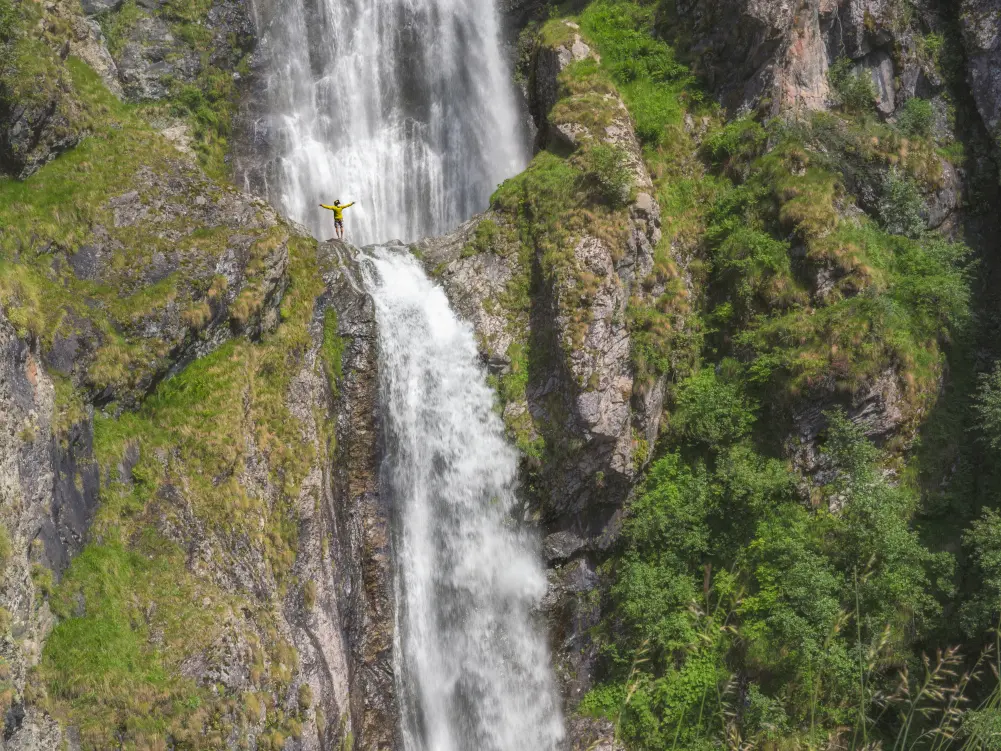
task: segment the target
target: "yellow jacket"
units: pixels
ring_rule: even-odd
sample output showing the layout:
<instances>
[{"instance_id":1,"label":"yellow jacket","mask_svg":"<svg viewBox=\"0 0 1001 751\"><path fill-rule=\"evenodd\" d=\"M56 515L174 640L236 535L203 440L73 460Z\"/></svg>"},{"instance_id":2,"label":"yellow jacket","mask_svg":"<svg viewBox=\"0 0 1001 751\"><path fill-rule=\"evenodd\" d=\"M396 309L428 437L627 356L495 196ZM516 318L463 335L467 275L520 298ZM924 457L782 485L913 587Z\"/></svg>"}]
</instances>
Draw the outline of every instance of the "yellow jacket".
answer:
<instances>
[{"instance_id":1,"label":"yellow jacket","mask_svg":"<svg viewBox=\"0 0 1001 751\"><path fill-rule=\"evenodd\" d=\"M354 205L354 202L351 203L339 205L340 206L330 206L322 204L321 203L321 207L330 210L334 212L334 219L337 221L343 221L343 210L349 207Z\"/></svg>"}]
</instances>

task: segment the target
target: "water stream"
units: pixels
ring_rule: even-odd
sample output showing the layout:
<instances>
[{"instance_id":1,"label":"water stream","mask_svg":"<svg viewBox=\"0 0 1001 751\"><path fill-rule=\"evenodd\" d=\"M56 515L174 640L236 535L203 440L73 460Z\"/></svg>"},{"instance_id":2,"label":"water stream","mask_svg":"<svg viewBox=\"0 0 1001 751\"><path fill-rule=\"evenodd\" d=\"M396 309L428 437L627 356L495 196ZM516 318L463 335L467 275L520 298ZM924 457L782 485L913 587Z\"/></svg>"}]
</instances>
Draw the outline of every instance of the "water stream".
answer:
<instances>
[{"instance_id":1,"label":"water stream","mask_svg":"<svg viewBox=\"0 0 1001 751\"><path fill-rule=\"evenodd\" d=\"M320 203L357 201L345 214L347 240L358 246L395 239L407 241L446 232L486 206L491 193L501 181L521 171L528 158L527 141L510 77L510 65L503 55L494 0L255 0L261 55L265 58L263 111L256 114L254 139L266 145L263 185L255 185L274 205L322 239L334 236L331 212L318 208Z\"/></svg>"},{"instance_id":2,"label":"water stream","mask_svg":"<svg viewBox=\"0 0 1001 751\"><path fill-rule=\"evenodd\" d=\"M511 512L516 505L517 455L504 438L502 424L493 409L494 396L478 358L473 329L454 315L441 288L430 281L414 258L400 250L374 249L365 262L366 285L374 298L380 333L380 373L386 447L382 483L395 509L396 621L395 669L405 751L553 751L562 736L562 723L545 633L536 609L547 587L535 536L515 523Z\"/></svg>"}]
</instances>

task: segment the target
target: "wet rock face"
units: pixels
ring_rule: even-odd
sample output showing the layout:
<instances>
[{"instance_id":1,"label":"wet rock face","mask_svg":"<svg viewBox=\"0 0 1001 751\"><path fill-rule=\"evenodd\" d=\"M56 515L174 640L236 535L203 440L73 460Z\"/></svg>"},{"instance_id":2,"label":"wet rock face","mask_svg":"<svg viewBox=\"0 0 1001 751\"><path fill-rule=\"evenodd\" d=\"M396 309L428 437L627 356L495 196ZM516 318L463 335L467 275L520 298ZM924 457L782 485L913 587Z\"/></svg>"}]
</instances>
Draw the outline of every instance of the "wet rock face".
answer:
<instances>
[{"instance_id":1,"label":"wet rock face","mask_svg":"<svg viewBox=\"0 0 1001 751\"><path fill-rule=\"evenodd\" d=\"M969 80L978 109L989 132L996 137L1001 125L1001 0L962 0L960 19L969 67Z\"/></svg>"},{"instance_id":2,"label":"wet rock face","mask_svg":"<svg viewBox=\"0 0 1001 751\"><path fill-rule=\"evenodd\" d=\"M338 332L345 344L342 357L343 376L335 400L337 450L330 471L331 502L328 507L336 540L334 570L334 595L348 652L351 720L357 748L378 751L397 748L398 718L393 667L394 600L390 540L390 510L380 492L379 457L378 348L374 304L369 296L361 292L360 275L352 259L356 251L343 243L322 243L319 250L342 272L325 277L328 289L318 306L333 306L337 312Z\"/></svg>"}]
</instances>

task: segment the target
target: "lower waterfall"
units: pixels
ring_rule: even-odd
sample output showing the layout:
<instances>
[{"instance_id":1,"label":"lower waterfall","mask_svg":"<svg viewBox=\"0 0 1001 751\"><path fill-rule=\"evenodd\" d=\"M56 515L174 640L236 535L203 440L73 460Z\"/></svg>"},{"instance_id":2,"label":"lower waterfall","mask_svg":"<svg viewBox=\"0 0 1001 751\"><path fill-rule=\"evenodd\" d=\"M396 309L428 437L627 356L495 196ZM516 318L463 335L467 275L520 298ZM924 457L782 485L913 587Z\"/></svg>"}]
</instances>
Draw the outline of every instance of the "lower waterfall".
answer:
<instances>
[{"instance_id":1,"label":"lower waterfall","mask_svg":"<svg viewBox=\"0 0 1001 751\"><path fill-rule=\"evenodd\" d=\"M479 360L473 329L455 316L444 293L405 250L369 249L363 261L366 286L374 298L380 333L380 383L385 445L383 468L384 486L394 507L396 625L395 668L402 723L403 748L407 751L552 751L563 736L563 726L544 627L536 610L547 586L536 540L511 515L516 504L517 454L504 438L502 423L494 411L494 396Z\"/></svg>"}]
</instances>

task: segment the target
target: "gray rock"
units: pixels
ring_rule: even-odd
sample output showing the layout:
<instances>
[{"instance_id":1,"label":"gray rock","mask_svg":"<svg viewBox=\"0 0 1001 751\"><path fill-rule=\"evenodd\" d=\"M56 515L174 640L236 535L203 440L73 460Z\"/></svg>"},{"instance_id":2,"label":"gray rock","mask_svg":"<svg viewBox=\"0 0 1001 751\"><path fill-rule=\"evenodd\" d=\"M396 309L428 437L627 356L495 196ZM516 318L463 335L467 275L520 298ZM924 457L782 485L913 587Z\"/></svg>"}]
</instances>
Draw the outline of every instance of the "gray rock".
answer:
<instances>
[{"instance_id":1,"label":"gray rock","mask_svg":"<svg viewBox=\"0 0 1001 751\"><path fill-rule=\"evenodd\" d=\"M896 108L895 74L893 60L885 50L878 50L868 55L860 62L856 68L857 74L870 75L877 94L877 109L882 116L887 117L893 114Z\"/></svg>"},{"instance_id":2,"label":"gray rock","mask_svg":"<svg viewBox=\"0 0 1001 751\"><path fill-rule=\"evenodd\" d=\"M59 78L45 96L35 96L6 104L0 103L0 170L20 179L26 179L60 154L74 147L84 135L78 121L78 103L67 80Z\"/></svg>"},{"instance_id":3,"label":"gray rock","mask_svg":"<svg viewBox=\"0 0 1001 751\"><path fill-rule=\"evenodd\" d=\"M837 16L838 22L831 29L832 40L836 46L835 52L858 60L891 43L893 39L893 28L897 20L898 9L891 0L841 0Z\"/></svg>"},{"instance_id":4,"label":"gray rock","mask_svg":"<svg viewBox=\"0 0 1001 751\"><path fill-rule=\"evenodd\" d=\"M0 312L0 523L10 536L11 550L5 567L0 572L0 606L10 613L10 630L0 632L0 655L5 659L9 673L6 679L15 689L15 702L4 717L4 748L55 751L61 747L62 738L58 724L37 708L24 705L22 698L29 669L38 663L45 638L52 625L52 615L36 589L32 573L33 564L60 570L76 547L76 541L64 536L78 511L84 516L87 509L72 506L76 499L65 494L66 469L71 465L84 464L86 458L74 456L75 446L63 447L52 429L55 410L55 387L41 366L38 353L22 340Z\"/></svg>"},{"instance_id":5,"label":"gray rock","mask_svg":"<svg viewBox=\"0 0 1001 751\"><path fill-rule=\"evenodd\" d=\"M7 751L59 751L66 748L62 730L58 722L37 708L15 705L8 711L5 721L3 733L4 743L3 748Z\"/></svg>"},{"instance_id":6,"label":"gray rock","mask_svg":"<svg viewBox=\"0 0 1001 751\"><path fill-rule=\"evenodd\" d=\"M808 400L803 402L793 413L794 430L786 443L786 449L797 469L812 477L817 484L824 484L833 479L830 468L820 450L819 437L827 427L827 420L823 413L841 407L852 422L862 427L866 436L879 443L895 435L905 435L905 428L914 424L916 418L906 398L897 373L892 368L847 398L838 394L833 380L815 389Z\"/></svg>"},{"instance_id":7,"label":"gray rock","mask_svg":"<svg viewBox=\"0 0 1001 751\"><path fill-rule=\"evenodd\" d=\"M130 30L129 39L116 62L124 91L130 101L153 101L162 99L170 95L169 82L174 81L182 83L190 83L194 81L201 67L201 63L195 51L186 44L176 39L165 21L157 16L143 15Z\"/></svg>"},{"instance_id":8,"label":"gray rock","mask_svg":"<svg viewBox=\"0 0 1001 751\"><path fill-rule=\"evenodd\" d=\"M950 219L960 207L962 202L963 186L962 178L954 167L946 159L940 159L942 170L942 178L938 187L925 196L927 211L927 225L929 229L939 229L945 227Z\"/></svg>"},{"instance_id":9,"label":"gray rock","mask_svg":"<svg viewBox=\"0 0 1001 751\"><path fill-rule=\"evenodd\" d=\"M346 341L342 362L344 375L335 402L337 449L326 508L335 540L332 550L335 578L329 601L339 615L334 624L345 636L350 699L348 707L357 749L398 748L398 716L393 669L394 597L390 550L390 508L380 492L378 455L379 435L377 332L374 305L368 295L361 292L360 275L354 260L357 251L342 243L325 243L319 248L326 267L327 293L318 303L316 322L323 323L323 308L332 307L337 310L339 335ZM314 329L314 347L322 344L322 325ZM307 410L314 402L302 403Z\"/></svg>"},{"instance_id":10,"label":"gray rock","mask_svg":"<svg viewBox=\"0 0 1001 751\"><path fill-rule=\"evenodd\" d=\"M960 18L969 67L969 80L977 107L989 132L996 136L1001 125L1001 0L962 0Z\"/></svg>"},{"instance_id":11,"label":"gray rock","mask_svg":"<svg viewBox=\"0 0 1001 751\"><path fill-rule=\"evenodd\" d=\"M106 46L106 42L99 24L96 20L90 19L84 20L74 16L72 20L74 32L74 39L72 45L72 53L86 62L102 79L109 90L119 98L124 96L119 79L119 74L117 66Z\"/></svg>"},{"instance_id":12,"label":"gray rock","mask_svg":"<svg viewBox=\"0 0 1001 751\"><path fill-rule=\"evenodd\" d=\"M106 12L119 10L125 0L81 0L81 5L85 14L89 16L94 16Z\"/></svg>"},{"instance_id":13,"label":"gray rock","mask_svg":"<svg viewBox=\"0 0 1001 751\"><path fill-rule=\"evenodd\" d=\"M97 388L90 379L90 368L107 335L70 309L41 355L49 368L71 377L74 383L100 400L116 399L132 407L167 373L176 372L193 359L208 353L234 335L259 336L277 323L280 300L288 284L288 233L261 258L255 258L253 248L264 233L279 226L279 216L264 202L231 189L219 189L190 165L181 160L160 173L144 167L134 176L135 189L108 199L105 205L113 218L113 227L96 226L80 246L62 256L76 277L114 287L123 298L148 288L173 275L180 295L137 313L133 319L120 325L122 334L133 343L154 342L161 354L138 363L128 384ZM193 231L229 228L227 243L204 252L197 245L182 252L154 252L148 260L137 264L130 249L123 247L116 233L124 229L180 240ZM254 292L255 306L235 316L241 296L250 287ZM194 305L206 305L202 320L189 319L188 312ZM221 291L206 293L215 283Z\"/></svg>"}]
</instances>

